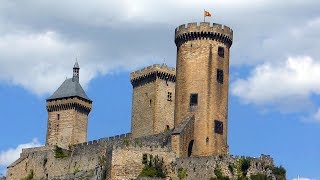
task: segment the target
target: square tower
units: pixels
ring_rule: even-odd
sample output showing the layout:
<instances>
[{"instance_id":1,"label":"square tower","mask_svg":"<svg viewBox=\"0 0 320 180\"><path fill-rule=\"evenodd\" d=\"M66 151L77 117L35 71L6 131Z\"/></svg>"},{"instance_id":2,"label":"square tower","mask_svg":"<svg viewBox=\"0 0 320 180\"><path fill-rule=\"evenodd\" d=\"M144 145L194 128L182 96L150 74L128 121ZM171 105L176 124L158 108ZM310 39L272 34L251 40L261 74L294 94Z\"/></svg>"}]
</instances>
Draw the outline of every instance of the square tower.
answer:
<instances>
[{"instance_id":1,"label":"square tower","mask_svg":"<svg viewBox=\"0 0 320 180\"><path fill-rule=\"evenodd\" d=\"M47 109L48 113L48 121L46 141L46 145L56 145L63 148L68 149L72 145L85 142L87 141L87 137L88 115L90 113L92 106L92 100L90 100L82 88L79 82L79 66L77 62L73 69L73 78L66 79L59 88L55 91L53 95L47 99L46 104Z\"/></svg>"},{"instance_id":2,"label":"square tower","mask_svg":"<svg viewBox=\"0 0 320 180\"><path fill-rule=\"evenodd\" d=\"M175 69L167 67L164 63L162 66L156 64L130 74L131 83L133 87L132 104L132 123L131 130L133 138L156 134L166 131L173 128L174 124L174 111L175 81L176 80L175 73Z\"/></svg>"}]
</instances>

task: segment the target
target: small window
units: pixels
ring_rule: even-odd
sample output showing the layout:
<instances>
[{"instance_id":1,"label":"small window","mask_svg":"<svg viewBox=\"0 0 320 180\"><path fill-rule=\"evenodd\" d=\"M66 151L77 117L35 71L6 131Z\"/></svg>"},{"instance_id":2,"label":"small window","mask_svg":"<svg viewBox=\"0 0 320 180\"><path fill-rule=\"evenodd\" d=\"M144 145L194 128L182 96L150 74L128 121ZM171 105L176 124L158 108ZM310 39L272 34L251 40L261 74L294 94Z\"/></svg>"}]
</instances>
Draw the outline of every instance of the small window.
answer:
<instances>
[{"instance_id":1,"label":"small window","mask_svg":"<svg viewBox=\"0 0 320 180\"><path fill-rule=\"evenodd\" d=\"M197 106L198 104L198 94L191 94L190 97L190 106Z\"/></svg>"},{"instance_id":2,"label":"small window","mask_svg":"<svg viewBox=\"0 0 320 180\"><path fill-rule=\"evenodd\" d=\"M166 125L166 130L170 130L170 126L168 125Z\"/></svg>"},{"instance_id":3,"label":"small window","mask_svg":"<svg viewBox=\"0 0 320 180\"><path fill-rule=\"evenodd\" d=\"M167 99L168 101L172 101L172 92L168 92L167 95Z\"/></svg>"},{"instance_id":4,"label":"small window","mask_svg":"<svg viewBox=\"0 0 320 180\"><path fill-rule=\"evenodd\" d=\"M220 46L218 48L218 55L223 58L224 58L224 48Z\"/></svg>"},{"instance_id":5,"label":"small window","mask_svg":"<svg viewBox=\"0 0 320 180\"><path fill-rule=\"evenodd\" d=\"M149 102L149 107L151 107L152 103L152 99L150 99Z\"/></svg>"},{"instance_id":6,"label":"small window","mask_svg":"<svg viewBox=\"0 0 320 180\"><path fill-rule=\"evenodd\" d=\"M214 132L218 134L223 134L223 122L219 121L220 120L215 120L214 123Z\"/></svg>"},{"instance_id":7,"label":"small window","mask_svg":"<svg viewBox=\"0 0 320 180\"><path fill-rule=\"evenodd\" d=\"M60 114L57 114L57 120L60 120Z\"/></svg>"},{"instance_id":8,"label":"small window","mask_svg":"<svg viewBox=\"0 0 320 180\"><path fill-rule=\"evenodd\" d=\"M223 76L223 70L219 69L217 69L217 82L221 84L223 84L223 78L224 74Z\"/></svg>"}]
</instances>

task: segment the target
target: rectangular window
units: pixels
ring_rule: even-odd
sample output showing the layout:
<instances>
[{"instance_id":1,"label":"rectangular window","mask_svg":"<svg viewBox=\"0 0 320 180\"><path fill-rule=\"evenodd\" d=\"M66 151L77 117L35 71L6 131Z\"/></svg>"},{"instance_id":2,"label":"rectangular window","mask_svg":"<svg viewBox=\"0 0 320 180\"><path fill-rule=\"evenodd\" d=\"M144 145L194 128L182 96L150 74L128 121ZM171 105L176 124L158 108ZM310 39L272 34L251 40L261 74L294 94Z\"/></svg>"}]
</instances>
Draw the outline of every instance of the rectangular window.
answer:
<instances>
[{"instance_id":1,"label":"rectangular window","mask_svg":"<svg viewBox=\"0 0 320 180\"><path fill-rule=\"evenodd\" d=\"M57 120L60 120L60 114L57 114Z\"/></svg>"},{"instance_id":2,"label":"rectangular window","mask_svg":"<svg viewBox=\"0 0 320 180\"><path fill-rule=\"evenodd\" d=\"M221 84L223 84L223 78L224 74L223 76L223 70L219 69L217 69L217 82Z\"/></svg>"},{"instance_id":3,"label":"rectangular window","mask_svg":"<svg viewBox=\"0 0 320 180\"><path fill-rule=\"evenodd\" d=\"M223 134L223 122L219 121L220 120L215 120L214 123L214 132L218 134Z\"/></svg>"},{"instance_id":4,"label":"rectangular window","mask_svg":"<svg viewBox=\"0 0 320 180\"><path fill-rule=\"evenodd\" d=\"M223 58L224 58L224 48L220 46L218 48L218 55Z\"/></svg>"},{"instance_id":5,"label":"rectangular window","mask_svg":"<svg viewBox=\"0 0 320 180\"><path fill-rule=\"evenodd\" d=\"M198 104L198 94L191 94L190 97L190 106L197 106Z\"/></svg>"},{"instance_id":6,"label":"rectangular window","mask_svg":"<svg viewBox=\"0 0 320 180\"><path fill-rule=\"evenodd\" d=\"M168 101L172 101L172 92L168 92L167 95L167 99Z\"/></svg>"}]
</instances>

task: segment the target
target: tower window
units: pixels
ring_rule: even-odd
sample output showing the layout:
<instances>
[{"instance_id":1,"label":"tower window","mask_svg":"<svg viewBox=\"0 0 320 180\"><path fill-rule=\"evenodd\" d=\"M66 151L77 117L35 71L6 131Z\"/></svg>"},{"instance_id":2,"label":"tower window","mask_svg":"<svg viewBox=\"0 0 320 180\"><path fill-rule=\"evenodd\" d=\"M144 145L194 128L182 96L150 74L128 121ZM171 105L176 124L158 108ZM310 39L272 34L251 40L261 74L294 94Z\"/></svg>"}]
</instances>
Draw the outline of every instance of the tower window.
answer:
<instances>
[{"instance_id":1,"label":"tower window","mask_svg":"<svg viewBox=\"0 0 320 180\"><path fill-rule=\"evenodd\" d=\"M150 99L149 102L149 107L153 106L152 105L152 99Z\"/></svg>"},{"instance_id":2,"label":"tower window","mask_svg":"<svg viewBox=\"0 0 320 180\"><path fill-rule=\"evenodd\" d=\"M198 104L198 94L191 94L190 97L190 106L197 106Z\"/></svg>"},{"instance_id":3,"label":"tower window","mask_svg":"<svg viewBox=\"0 0 320 180\"><path fill-rule=\"evenodd\" d=\"M214 132L218 134L223 134L223 122L219 121L220 120L215 120L214 123Z\"/></svg>"},{"instance_id":4,"label":"tower window","mask_svg":"<svg viewBox=\"0 0 320 180\"><path fill-rule=\"evenodd\" d=\"M223 78L224 74L223 76L223 70L219 69L217 69L217 82L221 84L223 84Z\"/></svg>"},{"instance_id":5,"label":"tower window","mask_svg":"<svg viewBox=\"0 0 320 180\"><path fill-rule=\"evenodd\" d=\"M60 120L60 114L57 114L57 120Z\"/></svg>"},{"instance_id":6,"label":"tower window","mask_svg":"<svg viewBox=\"0 0 320 180\"><path fill-rule=\"evenodd\" d=\"M218 48L218 55L223 58L224 58L224 48L220 46Z\"/></svg>"},{"instance_id":7,"label":"tower window","mask_svg":"<svg viewBox=\"0 0 320 180\"><path fill-rule=\"evenodd\" d=\"M167 96L167 100L170 101L172 101L172 92L168 92Z\"/></svg>"}]
</instances>

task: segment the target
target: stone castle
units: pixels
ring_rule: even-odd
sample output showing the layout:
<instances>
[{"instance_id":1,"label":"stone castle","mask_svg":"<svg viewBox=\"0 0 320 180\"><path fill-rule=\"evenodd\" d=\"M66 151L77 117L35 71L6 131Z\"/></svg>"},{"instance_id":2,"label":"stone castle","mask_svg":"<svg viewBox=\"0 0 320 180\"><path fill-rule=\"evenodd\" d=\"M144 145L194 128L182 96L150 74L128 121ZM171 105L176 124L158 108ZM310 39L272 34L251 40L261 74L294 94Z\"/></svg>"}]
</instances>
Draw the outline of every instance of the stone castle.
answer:
<instances>
[{"instance_id":1,"label":"stone castle","mask_svg":"<svg viewBox=\"0 0 320 180\"><path fill-rule=\"evenodd\" d=\"M177 59L176 69L168 67L164 64L151 66L131 73L130 80L133 88L131 132L129 133L87 142L87 136L88 116L92 108L92 101L86 94L79 82L79 66L77 61L73 68L73 77L65 80L59 88L45 101L48 113L48 121L46 141L46 145L42 147L23 149L19 159L9 166L6 178L10 180L23 179L86 179L140 179L145 168L156 164L155 157L162 160L164 174L167 179L205 179L216 178L221 179L221 174L231 179L242 177L250 178L257 174L273 179L280 179L273 171L274 164L271 156L263 155L259 158L241 157L233 157L229 152L227 140L228 130L228 108L229 54L234 32L229 27L213 23L201 22L200 24L194 23L179 26L175 31L175 43L177 47ZM242 168L243 162L247 162L247 170Z\"/></svg>"}]
</instances>

